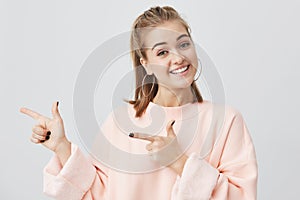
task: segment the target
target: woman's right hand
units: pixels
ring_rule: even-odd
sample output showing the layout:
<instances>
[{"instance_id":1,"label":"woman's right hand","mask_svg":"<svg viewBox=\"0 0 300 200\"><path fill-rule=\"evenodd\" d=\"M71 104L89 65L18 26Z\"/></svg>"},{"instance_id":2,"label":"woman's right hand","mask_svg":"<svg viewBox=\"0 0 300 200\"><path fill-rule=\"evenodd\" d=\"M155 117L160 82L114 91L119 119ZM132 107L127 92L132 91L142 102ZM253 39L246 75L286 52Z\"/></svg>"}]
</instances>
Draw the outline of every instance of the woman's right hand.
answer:
<instances>
[{"instance_id":1,"label":"woman's right hand","mask_svg":"<svg viewBox=\"0 0 300 200\"><path fill-rule=\"evenodd\" d=\"M58 102L54 102L52 106L52 118L49 118L27 108L21 108L20 111L21 112L31 117L37 121L38 123L37 125L33 126L32 130L31 141L34 143L38 144L42 144L42 145L56 153L58 153L61 149L65 149L66 146L70 144L65 135L65 133L63 121L58 110Z\"/></svg>"}]
</instances>

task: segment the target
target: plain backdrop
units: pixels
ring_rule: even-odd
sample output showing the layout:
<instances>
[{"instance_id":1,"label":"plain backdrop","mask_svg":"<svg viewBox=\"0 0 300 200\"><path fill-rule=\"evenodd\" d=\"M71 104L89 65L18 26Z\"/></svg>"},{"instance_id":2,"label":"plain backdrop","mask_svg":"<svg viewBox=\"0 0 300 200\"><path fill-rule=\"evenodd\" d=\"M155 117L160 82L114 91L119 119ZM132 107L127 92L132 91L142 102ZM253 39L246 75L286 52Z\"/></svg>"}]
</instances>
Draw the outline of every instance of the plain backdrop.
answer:
<instances>
[{"instance_id":1,"label":"plain backdrop","mask_svg":"<svg viewBox=\"0 0 300 200\"><path fill-rule=\"evenodd\" d=\"M63 117L68 138L75 143L80 145L72 110L72 100L75 81L83 62L94 49L113 36L129 30L134 19L145 10L154 5L173 5L191 25L193 39L202 46L213 61L222 79L226 96L226 103L238 109L243 115L250 131L256 149L259 168L258 199L297 199L300 194L298 181L300 177L298 170L300 146L299 118L300 104L299 86L300 82L300 63L299 59L300 47L300 11L300 0L265 0L165 1L128 0L120 1L88 1L67 0L63 1L17 0L0 0L0 67L1 115L0 151L1 161L0 170L1 174L0 185L1 190L0 199L50 199L42 193L43 187L42 170L52 155L50 151L29 141L32 126L37 122L19 113L19 107L26 106L51 117L51 104L56 100L60 101L60 110Z\"/></svg>"}]
</instances>

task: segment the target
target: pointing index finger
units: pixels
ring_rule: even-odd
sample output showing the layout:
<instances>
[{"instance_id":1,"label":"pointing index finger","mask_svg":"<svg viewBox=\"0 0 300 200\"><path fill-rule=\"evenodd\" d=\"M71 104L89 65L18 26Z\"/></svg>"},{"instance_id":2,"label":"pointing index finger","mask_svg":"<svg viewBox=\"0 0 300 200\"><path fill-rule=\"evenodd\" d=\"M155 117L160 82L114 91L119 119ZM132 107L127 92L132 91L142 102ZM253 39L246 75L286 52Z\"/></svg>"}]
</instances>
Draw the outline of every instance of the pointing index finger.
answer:
<instances>
[{"instance_id":1,"label":"pointing index finger","mask_svg":"<svg viewBox=\"0 0 300 200\"><path fill-rule=\"evenodd\" d=\"M22 108L21 107L20 112L29 116L36 120L37 120L42 117L42 115L38 113L27 108Z\"/></svg>"},{"instance_id":2,"label":"pointing index finger","mask_svg":"<svg viewBox=\"0 0 300 200\"><path fill-rule=\"evenodd\" d=\"M146 140L152 142L154 141L154 139L151 135L142 133L130 133L129 136L130 137L138 139Z\"/></svg>"}]
</instances>

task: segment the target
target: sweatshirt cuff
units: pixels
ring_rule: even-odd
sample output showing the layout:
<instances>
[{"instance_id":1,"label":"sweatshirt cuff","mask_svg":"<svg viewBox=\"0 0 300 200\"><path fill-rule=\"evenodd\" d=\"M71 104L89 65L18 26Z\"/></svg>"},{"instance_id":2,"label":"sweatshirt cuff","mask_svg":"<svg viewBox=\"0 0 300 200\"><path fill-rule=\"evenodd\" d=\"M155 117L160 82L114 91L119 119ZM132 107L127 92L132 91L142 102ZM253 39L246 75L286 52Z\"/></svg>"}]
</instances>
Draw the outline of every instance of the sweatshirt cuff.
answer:
<instances>
[{"instance_id":1,"label":"sweatshirt cuff","mask_svg":"<svg viewBox=\"0 0 300 200\"><path fill-rule=\"evenodd\" d=\"M199 158L196 153L192 153L187 160L184 167L181 177L178 176L175 184L173 188L173 199L210 199L212 192L216 185L220 174L218 170L211 166L208 162L203 159Z\"/></svg>"},{"instance_id":2,"label":"sweatshirt cuff","mask_svg":"<svg viewBox=\"0 0 300 200\"><path fill-rule=\"evenodd\" d=\"M55 155L46 166L44 170L44 192L48 195L56 198L57 199L65 199L64 197L79 199L88 191L92 184L95 178L96 174L96 170L92 163L85 156L76 145L72 144L71 151L71 155L63 167L62 167L58 157Z\"/></svg>"}]
</instances>

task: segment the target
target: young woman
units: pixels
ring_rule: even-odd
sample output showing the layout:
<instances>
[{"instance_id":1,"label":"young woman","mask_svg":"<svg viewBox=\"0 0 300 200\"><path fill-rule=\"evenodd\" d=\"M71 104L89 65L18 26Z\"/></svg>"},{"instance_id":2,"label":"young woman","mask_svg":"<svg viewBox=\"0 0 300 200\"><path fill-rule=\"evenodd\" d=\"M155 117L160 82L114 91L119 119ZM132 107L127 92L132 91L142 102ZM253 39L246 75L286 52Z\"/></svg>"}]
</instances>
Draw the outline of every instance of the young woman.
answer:
<instances>
[{"instance_id":1,"label":"young woman","mask_svg":"<svg viewBox=\"0 0 300 200\"><path fill-rule=\"evenodd\" d=\"M54 103L52 107L53 118L48 118L26 108L21 108L21 112L30 116L38 121L38 125L34 126L31 141L37 144L41 144L54 152L54 156L44 170L45 177L44 186L45 193L57 199L97 199L148 200L215 199L256 199L257 175L257 164L253 145L245 124L240 113L229 107L218 106L203 100L198 90L195 82L198 65L198 60L188 25L173 8L167 6L151 8L138 17L134 22L131 37L131 54L136 72L136 88L134 100L128 101L128 107L132 123L139 124L145 127L151 124L152 111L159 110L165 114L158 118L164 125L166 129L158 129L151 135L134 131L124 136L124 132L120 129L111 115L101 129L111 143L123 150L130 153L145 153L155 163L163 167L143 173L132 173L113 169L92 158L86 158L77 146L69 142L65 134L63 122L58 110L58 102ZM184 138L190 138L194 138L188 145L183 144Z\"/></svg>"}]
</instances>

